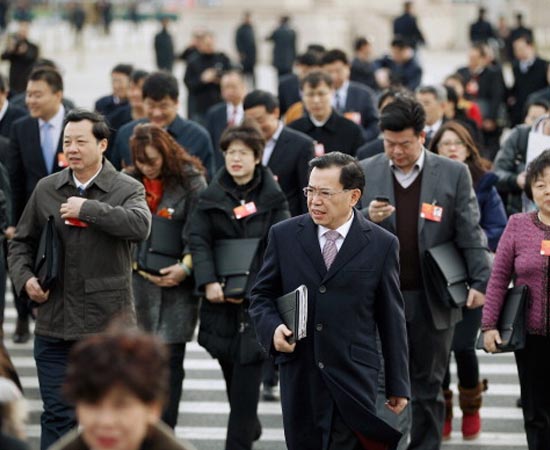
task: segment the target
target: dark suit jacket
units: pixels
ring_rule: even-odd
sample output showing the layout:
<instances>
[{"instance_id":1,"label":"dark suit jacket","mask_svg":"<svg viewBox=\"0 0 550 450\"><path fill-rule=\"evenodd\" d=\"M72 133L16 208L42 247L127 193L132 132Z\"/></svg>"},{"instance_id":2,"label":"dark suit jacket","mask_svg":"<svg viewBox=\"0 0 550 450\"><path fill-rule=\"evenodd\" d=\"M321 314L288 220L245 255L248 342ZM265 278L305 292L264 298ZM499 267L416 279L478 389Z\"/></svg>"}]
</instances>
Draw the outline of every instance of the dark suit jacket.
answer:
<instances>
[{"instance_id":1,"label":"dark suit jacket","mask_svg":"<svg viewBox=\"0 0 550 450\"><path fill-rule=\"evenodd\" d=\"M355 156L357 150L364 142L361 127L333 111L328 121L321 127L316 127L307 115L289 124L289 127L306 134L319 143L323 144L326 153L333 151L340 151Z\"/></svg>"},{"instance_id":2,"label":"dark suit jacket","mask_svg":"<svg viewBox=\"0 0 550 450\"><path fill-rule=\"evenodd\" d=\"M280 78L278 86L278 94L280 110L281 115L284 115L289 108L291 106L295 103L301 101L300 90L300 83L297 75L293 73L288 74L284 75Z\"/></svg>"},{"instance_id":3,"label":"dark suit jacket","mask_svg":"<svg viewBox=\"0 0 550 450\"><path fill-rule=\"evenodd\" d=\"M227 104L224 102L220 102L209 109L205 116L205 126L210 135L213 146L215 168L218 169L224 165L224 158L219 146L220 138L223 132L227 127L228 123L227 112Z\"/></svg>"},{"instance_id":4,"label":"dark suit jacket","mask_svg":"<svg viewBox=\"0 0 550 450\"><path fill-rule=\"evenodd\" d=\"M294 216L307 212L306 198L303 196L302 188L308 185L309 171L308 162L314 157L314 151L313 140L306 135L286 127L284 127L275 146L272 154L268 162L268 167L271 169L287 199L291 215Z\"/></svg>"},{"instance_id":5,"label":"dark suit jacket","mask_svg":"<svg viewBox=\"0 0 550 450\"><path fill-rule=\"evenodd\" d=\"M101 114L106 116L111 114L118 109L123 107L128 104L127 100L116 102L113 95L108 95L98 99L95 104L95 110Z\"/></svg>"},{"instance_id":6,"label":"dark suit jacket","mask_svg":"<svg viewBox=\"0 0 550 450\"><path fill-rule=\"evenodd\" d=\"M242 23L236 31L235 40L235 44L239 55L239 59L244 73L253 73L256 62L256 46L254 30L251 24L247 23Z\"/></svg>"},{"instance_id":7,"label":"dark suit jacket","mask_svg":"<svg viewBox=\"0 0 550 450\"><path fill-rule=\"evenodd\" d=\"M522 124L526 113L525 108L528 97L534 93L549 86L548 77L549 62L536 56L535 60L524 74L520 69L519 61L515 60L512 64L514 79L514 84L511 89L509 95L514 99L514 103L510 109L512 125Z\"/></svg>"},{"instance_id":8,"label":"dark suit jacket","mask_svg":"<svg viewBox=\"0 0 550 450\"><path fill-rule=\"evenodd\" d=\"M463 78L466 84L474 79L477 81L479 88L476 96L469 95L466 91L465 96L466 98L475 102L479 105L484 119L489 119L496 120L499 115L499 111L503 104L505 93L505 85L501 70L495 67L486 67L479 75L473 76L468 67L463 67L457 71Z\"/></svg>"},{"instance_id":9,"label":"dark suit jacket","mask_svg":"<svg viewBox=\"0 0 550 450\"><path fill-rule=\"evenodd\" d=\"M352 430L372 439L383 441L399 440L399 433L392 433L374 416L378 373L380 361L376 345L377 328L380 336L385 361L386 389L387 395L410 397L407 342L403 301L399 288L398 243L395 237L364 219L357 210L350 230L328 272L324 263L317 234L318 228L307 214L281 222L271 228L263 266L258 275L256 284L252 290L250 312L259 339L263 346L273 354L280 365L283 419L288 450L315 450L327 448L332 412L336 407L346 423ZM286 354L275 352L272 343L274 331L282 322L273 300L295 289L303 283L308 289L307 337L298 342L293 353Z\"/></svg>"},{"instance_id":10,"label":"dark suit jacket","mask_svg":"<svg viewBox=\"0 0 550 450\"><path fill-rule=\"evenodd\" d=\"M267 39L273 41L274 44L273 49L273 58L272 62L274 67L276 67L279 73L287 73L292 71L292 67L296 56L296 32L286 24L278 26Z\"/></svg>"},{"instance_id":11,"label":"dark suit jacket","mask_svg":"<svg viewBox=\"0 0 550 450\"><path fill-rule=\"evenodd\" d=\"M374 93L371 89L356 82L350 81L346 99L345 112L359 112L361 115L361 124L363 137L366 142L370 141L376 138L379 133L378 123L379 117L374 102Z\"/></svg>"},{"instance_id":12,"label":"dark suit jacket","mask_svg":"<svg viewBox=\"0 0 550 450\"><path fill-rule=\"evenodd\" d=\"M451 309L435 296L429 280L424 273L425 250L453 240L464 256L468 270L470 286L484 293L490 271L489 254L485 235L479 225L480 214L467 165L434 154L425 150L426 154L421 183L420 203L435 203L444 208L443 217L440 223L418 218L418 240L423 278L428 304L436 329L448 329L462 318L461 309ZM368 205L377 196L388 196L390 203L395 205L392 170L385 154L381 154L360 162L367 180L361 203L365 208L362 213L368 215ZM396 218L394 213L379 224L392 233L396 233ZM401 264L407 264L406 260Z\"/></svg>"},{"instance_id":13,"label":"dark suit jacket","mask_svg":"<svg viewBox=\"0 0 550 450\"><path fill-rule=\"evenodd\" d=\"M49 174L43 157L40 140L39 124L38 119L30 117L24 117L13 123L10 138L10 144L8 158L6 162L6 167L9 174L12 191L14 214L14 221L18 221L28 200L38 181ZM62 170L65 166L60 166L57 156L55 159L52 173ZM62 153L62 139L60 135L57 150L57 154Z\"/></svg>"},{"instance_id":14,"label":"dark suit jacket","mask_svg":"<svg viewBox=\"0 0 550 450\"><path fill-rule=\"evenodd\" d=\"M425 40L422 33L417 24L417 21L415 16L409 13L405 13L400 16L394 19L393 26L393 32L394 36L400 36L408 40L415 48L419 44L425 44Z\"/></svg>"},{"instance_id":15,"label":"dark suit jacket","mask_svg":"<svg viewBox=\"0 0 550 450\"><path fill-rule=\"evenodd\" d=\"M384 147L383 138L379 138L369 142L363 144L357 151L356 159L360 161L373 156L384 152Z\"/></svg>"},{"instance_id":16,"label":"dark suit jacket","mask_svg":"<svg viewBox=\"0 0 550 450\"><path fill-rule=\"evenodd\" d=\"M4 117L0 121L0 136L4 137L9 138L11 130L12 125L14 122L22 117L27 115L27 111L12 105L10 101Z\"/></svg>"},{"instance_id":17,"label":"dark suit jacket","mask_svg":"<svg viewBox=\"0 0 550 450\"><path fill-rule=\"evenodd\" d=\"M199 158L210 175L214 174L212 144L207 131L200 125L192 121L177 116L175 120L168 126L167 130L177 142L191 154ZM126 124L119 129L116 135L115 144L112 151L112 157L111 162L119 171L123 165L132 165L132 159L129 144L129 140L136 125L140 123L147 123L148 119L139 119Z\"/></svg>"}]
</instances>

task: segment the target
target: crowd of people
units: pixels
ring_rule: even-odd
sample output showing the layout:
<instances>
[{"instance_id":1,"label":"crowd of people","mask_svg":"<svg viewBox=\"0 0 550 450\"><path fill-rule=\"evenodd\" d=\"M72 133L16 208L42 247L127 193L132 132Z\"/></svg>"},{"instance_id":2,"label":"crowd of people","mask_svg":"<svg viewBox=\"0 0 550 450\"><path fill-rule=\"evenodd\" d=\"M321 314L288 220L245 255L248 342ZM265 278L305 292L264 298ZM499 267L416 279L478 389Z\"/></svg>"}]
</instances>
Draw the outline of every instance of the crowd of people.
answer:
<instances>
[{"instance_id":1,"label":"crowd of people","mask_svg":"<svg viewBox=\"0 0 550 450\"><path fill-rule=\"evenodd\" d=\"M497 327L509 283L529 286L526 347L515 351L528 449L544 450L550 441L550 393L545 380L550 370L544 357L550 346L548 271L550 247L550 63L537 55L533 33L517 16L518 27L507 34L488 23L483 8L472 27L466 66L453 68L439 83L425 85L417 48L427 44L409 1L395 19L389 53L376 59L370 38L356 37L353 57L344 50L311 43L303 53L296 53L296 34L287 15L266 39L273 43L273 64L278 77L277 94L255 88L256 38L252 16L247 12L235 33L236 61L217 49L213 31L197 30L190 45L178 56L186 65L183 82L187 90L187 118L181 115L179 82L171 72L177 55L166 16L154 41L158 71L147 71L131 63L119 63L110 71L112 91L98 99L92 112L78 107L65 94L62 74L54 61L40 58L39 46L29 40L26 20L9 40L1 58L10 62L9 78L0 75L0 220L8 250L0 259L1 311L8 272L18 313L13 342L22 344L31 338L29 322L34 319L34 354L42 400L41 449L193 449L192 445L173 439L182 391L186 344L195 338L221 366L230 407L225 450L250 450L263 433L258 413L259 399L281 401L286 443L290 450L437 449L451 436L453 404L449 365L452 352L456 358L463 439L477 439L482 429L482 396L489 382L481 378L475 347L481 329L486 350L498 353L502 340ZM427 272L427 252L452 242L466 265L468 292L462 307L450 305ZM0 352L1 448L22 450L20 426L10 419L10 406L21 399L21 383L4 347ZM303 285L308 291L306 338L283 321L275 300ZM502 64L512 64L513 84L505 85Z\"/></svg>"}]
</instances>

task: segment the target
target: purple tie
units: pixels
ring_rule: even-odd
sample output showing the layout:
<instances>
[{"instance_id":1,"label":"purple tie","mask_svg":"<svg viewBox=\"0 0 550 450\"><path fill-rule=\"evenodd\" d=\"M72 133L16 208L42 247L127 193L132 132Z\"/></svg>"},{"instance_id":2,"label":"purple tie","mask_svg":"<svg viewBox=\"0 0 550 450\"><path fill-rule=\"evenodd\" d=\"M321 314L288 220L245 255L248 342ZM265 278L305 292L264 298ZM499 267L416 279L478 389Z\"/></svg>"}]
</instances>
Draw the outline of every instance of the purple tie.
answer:
<instances>
[{"instance_id":1,"label":"purple tie","mask_svg":"<svg viewBox=\"0 0 550 450\"><path fill-rule=\"evenodd\" d=\"M334 230L330 230L326 232L325 231L324 236L326 240L322 250L322 254L328 271L329 270L338 252L336 244L336 240L340 237L340 233Z\"/></svg>"}]
</instances>

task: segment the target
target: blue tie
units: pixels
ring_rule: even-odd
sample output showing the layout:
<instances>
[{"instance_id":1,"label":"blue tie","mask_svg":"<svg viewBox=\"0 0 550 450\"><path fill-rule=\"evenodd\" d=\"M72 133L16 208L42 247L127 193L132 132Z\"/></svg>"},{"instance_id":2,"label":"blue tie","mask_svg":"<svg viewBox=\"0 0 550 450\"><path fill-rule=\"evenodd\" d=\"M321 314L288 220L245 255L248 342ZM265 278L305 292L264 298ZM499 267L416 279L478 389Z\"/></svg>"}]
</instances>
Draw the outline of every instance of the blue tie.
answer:
<instances>
[{"instance_id":1,"label":"blue tie","mask_svg":"<svg viewBox=\"0 0 550 450\"><path fill-rule=\"evenodd\" d=\"M46 167L48 174L52 173L55 158L56 150L56 146L54 142L53 131L53 126L50 122L46 122L42 125L41 134L41 144L43 156Z\"/></svg>"}]
</instances>

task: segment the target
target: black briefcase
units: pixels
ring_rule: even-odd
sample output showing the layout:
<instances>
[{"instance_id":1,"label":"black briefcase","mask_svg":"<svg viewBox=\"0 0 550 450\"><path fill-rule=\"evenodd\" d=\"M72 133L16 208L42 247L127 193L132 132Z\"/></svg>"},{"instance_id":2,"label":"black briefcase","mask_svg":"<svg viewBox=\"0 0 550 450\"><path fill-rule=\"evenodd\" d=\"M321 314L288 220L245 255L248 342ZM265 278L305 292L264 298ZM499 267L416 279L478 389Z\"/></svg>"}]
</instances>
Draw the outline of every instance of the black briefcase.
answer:
<instances>
[{"instance_id":1,"label":"black briefcase","mask_svg":"<svg viewBox=\"0 0 550 450\"><path fill-rule=\"evenodd\" d=\"M229 239L217 240L214 245L214 257L216 269L216 273L222 286L225 297L234 298L243 298L245 294L251 267L259 245L260 238L244 238L242 239Z\"/></svg>"},{"instance_id":2,"label":"black briefcase","mask_svg":"<svg viewBox=\"0 0 550 450\"><path fill-rule=\"evenodd\" d=\"M465 305L467 301L469 288L468 281L468 275L464 258L459 250L453 242L448 242L432 248L426 251L425 260L425 269L436 293L448 306L455 308L459 308Z\"/></svg>"},{"instance_id":3,"label":"black briefcase","mask_svg":"<svg viewBox=\"0 0 550 450\"><path fill-rule=\"evenodd\" d=\"M35 260L34 267L34 273L38 280L43 291L48 291L54 286L60 275L61 265L61 241L55 226L55 221L53 216L49 216L47 221L42 230Z\"/></svg>"},{"instance_id":4,"label":"black briefcase","mask_svg":"<svg viewBox=\"0 0 550 450\"><path fill-rule=\"evenodd\" d=\"M179 262L183 255L182 235L183 221L178 221L153 214L151 228L151 232L148 238L138 244L136 252L136 263L138 270L157 275L160 275L160 269L173 265Z\"/></svg>"},{"instance_id":5,"label":"black briefcase","mask_svg":"<svg viewBox=\"0 0 550 450\"><path fill-rule=\"evenodd\" d=\"M497 345L499 352L511 352L523 349L525 346L527 331L526 323L529 298L529 291L527 285L521 285L508 289L499 318L497 326L503 344ZM483 334L481 332L476 345L476 349L482 349L486 351L484 347Z\"/></svg>"}]
</instances>

